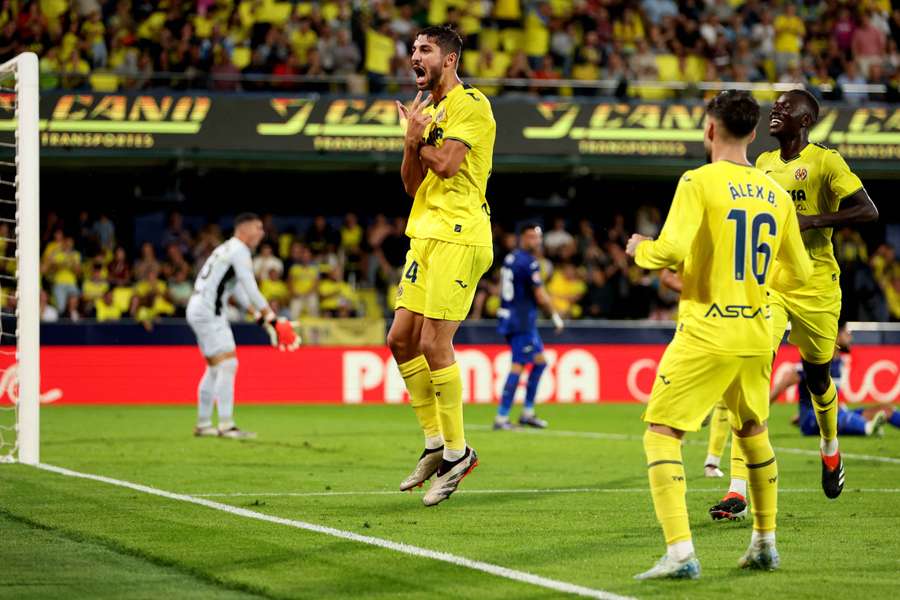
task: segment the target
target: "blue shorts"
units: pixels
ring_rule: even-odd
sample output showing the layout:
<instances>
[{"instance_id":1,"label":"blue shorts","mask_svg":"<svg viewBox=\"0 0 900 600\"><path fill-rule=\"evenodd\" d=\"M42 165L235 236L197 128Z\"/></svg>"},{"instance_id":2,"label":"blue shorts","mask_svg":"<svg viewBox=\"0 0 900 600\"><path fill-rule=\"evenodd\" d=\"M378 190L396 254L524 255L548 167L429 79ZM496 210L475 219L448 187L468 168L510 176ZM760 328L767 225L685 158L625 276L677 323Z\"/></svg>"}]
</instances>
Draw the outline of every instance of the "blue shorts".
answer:
<instances>
[{"instance_id":1,"label":"blue shorts","mask_svg":"<svg viewBox=\"0 0 900 600\"><path fill-rule=\"evenodd\" d=\"M543 352L544 348L542 340L538 332L535 330L531 332L506 335L507 342L510 346L512 351L512 363L525 365L533 362L534 355Z\"/></svg>"},{"instance_id":2,"label":"blue shorts","mask_svg":"<svg viewBox=\"0 0 900 600\"><path fill-rule=\"evenodd\" d=\"M799 413L799 420L798 424L803 435L808 436L815 436L819 435L819 427L815 415L815 411L811 408L807 408L801 407Z\"/></svg>"}]
</instances>

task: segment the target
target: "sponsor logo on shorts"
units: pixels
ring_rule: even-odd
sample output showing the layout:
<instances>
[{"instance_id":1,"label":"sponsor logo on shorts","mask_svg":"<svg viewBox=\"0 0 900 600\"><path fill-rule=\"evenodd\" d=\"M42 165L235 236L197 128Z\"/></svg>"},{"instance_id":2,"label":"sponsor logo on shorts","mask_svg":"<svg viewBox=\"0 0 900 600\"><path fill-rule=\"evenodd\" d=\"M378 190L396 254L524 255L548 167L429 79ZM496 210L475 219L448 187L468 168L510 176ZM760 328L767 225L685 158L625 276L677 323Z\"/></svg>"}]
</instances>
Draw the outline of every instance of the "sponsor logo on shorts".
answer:
<instances>
[{"instance_id":1,"label":"sponsor logo on shorts","mask_svg":"<svg viewBox=\"0 0 900 600\"><path fill-rule=\"evenodd\" d=\"M398 298L402 296L403 294L403 286L401 283L398 287L396 295Z\"/></svg>"}]
</instances>

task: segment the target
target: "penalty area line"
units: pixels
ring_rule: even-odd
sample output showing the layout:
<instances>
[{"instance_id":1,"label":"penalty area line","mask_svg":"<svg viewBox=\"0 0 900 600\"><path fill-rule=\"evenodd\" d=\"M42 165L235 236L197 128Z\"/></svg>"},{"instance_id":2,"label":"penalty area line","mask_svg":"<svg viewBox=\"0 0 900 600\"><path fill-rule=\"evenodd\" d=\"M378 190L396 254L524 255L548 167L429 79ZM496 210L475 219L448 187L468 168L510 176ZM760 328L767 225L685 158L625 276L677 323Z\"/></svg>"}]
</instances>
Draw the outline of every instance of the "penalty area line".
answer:
<instances>
[{"instance_id":1,"label":"penalty area line","mask_svg":"<svg viewBox=\"0 0 900 600\"><path fill-rule=\"evenodd\" d=\"M634 600L633 598L536 575L439 551L419 547L298 520L283 518L225 504L192 495L171 492L149 486L99 475L81 472L39 462L36 468L64 476L94 481L172 500L201 506L237 516L327 535L337 538L356 542L422 558L432 559L514 581L573 595L604 600Z\"/></svg>"}]
</instances>

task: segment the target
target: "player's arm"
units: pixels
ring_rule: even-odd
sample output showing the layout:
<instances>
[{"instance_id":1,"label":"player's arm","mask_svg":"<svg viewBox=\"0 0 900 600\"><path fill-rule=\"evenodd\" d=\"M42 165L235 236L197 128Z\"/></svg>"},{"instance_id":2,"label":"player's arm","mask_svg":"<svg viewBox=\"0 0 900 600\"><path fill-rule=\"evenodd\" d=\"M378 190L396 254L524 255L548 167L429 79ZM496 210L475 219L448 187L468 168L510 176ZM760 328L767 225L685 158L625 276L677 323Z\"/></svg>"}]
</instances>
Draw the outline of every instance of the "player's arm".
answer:
<instances>
[{"instance_id":1,"label":"player's arm","mask_svg":"<svg viewBox=\"0 0 900 600\"><path fill-rule=\"evenodd\" d=\"M534 289L535 299L538 305L544 312L550 316L557 333L561 332L564 328L564 321L552 305L552 301L544 286L539 286Z\"/></svg>"},{"instance_id":2,"label":"player's arm","mask_svg":"<svg viewBox=\"0 0 900 600\"><path fill-rule=\"evenodd\" d=\"M459 170L469 150L475 146L483 137L485 132L492 130L494 126L489 104L486 99L481 98L474 94L465 93L451 108L453 112L448 114L448 122L442 134L443 143L440 148L428 145L422 146L419 151L422 164L443 179L453 177Z\"/></svg>"},{"instance_id":3,"label":"player's arm","mask_svg":"<svg viewBox=\"0 0 900 600\"><path fill-rule=\"evenodd\" d=\"M445 139L443 145L439 148L428 145L421 146L419 150L419 157L423 166L432 171L440 178L445 179L452 177L457 173L469 149L467 144L457 139Z\"/></svg>"},{"instance_id":4,"label":"player's arm","mask_svg":"<svg viewBox=\"0 0 900 600\"><path fill-rule=\"evenodd\" d=\"M409 196L414 198L418 189L425 177L426 170L419 157L419 149L424 145L423 136L425 128L431 120L430 116L422 112L431 99L430 95L422 101L422 94L420 91L409 108L398 101L397 105L400 116L407 121L407 126L404 141L404 152L401 167L401 177L404 185L404 189Z\"/></svg>"},{"instance_id":5,"label":"player's arm","mask_svg":"<svg viewBox=\"0 0 900 600\"><path fill-rule=\"evenodd\" d=\"M661 284L675 292L682 293L683 283L679 275L675 272L668 269L661 269L659 275Z\"/></svg>"},{"instance_id":6,"label":"player's arm","mask_svg":"<svg viewBox=\"0 0 900 600\"><path fill-rule=\"evenodd\" d=\"M788 196L784 197L789 206L783 228L784 234L776 259L780 268L777 280L772 282L772 286L779 291L789 291L803 286L811 277L813 269L801 236L797 214Z\"/></svg>"},{"instance_id":7,"label":"player's arm","mask_svg":"<svg viewBox=\"0 0 900 600\"><path fill-rule=\"evenodd\" d=\"M283 351L295 351L300 344L300 339L287 319L277 317L260 291L256 283L252 267L252 262L249 251L239 253L232 264L237 282L235 289L235 295L244 294L249 302L254 317L259 325L263 326L270 337L272 345Z\"/></svg>"},{"instance_id":8,"label":"player's arm","mask_svg":"<svg viewBox=\"0 0 900 600\"><path fill-rule=\"evenodd\" d=\"M840 209L836 212L813 215L798 215L801 230L820 228L837 228L876 221L879 215L878 209L863 187L840 201Z\"/></svg>"},{"instance_id":9,"label":"player's arm","mask_svg":"<svg viewBox=\"0 0 900 600\"><path fill-rule=\"evenodd\" d=\"M669 212L659 238L655 241L635 233L628 242L626 251L640 267L653 270L672 267L681 263L688 254L703 217L703 205L698 182L694 180L694 174L690 172L684 174L680 180Z\"/></svg>"},{"instance_id":10,"label":"player's arm","mask_svg":"<svg viewBox=\"0 0 900 600\"><path fill-rule=\"evenodd\" d=\"M775 380L773 387L770 392L769 397L770 403L773 402L791 386L796 385L802 380L797 369L793 369L783 373L779 378Z\"/></svg>"},{"instance_id":11,"label":"player's arm","mask_svg":"<svg viewBox=\"0 0 900 600\"><path fill-rule=\"evenodd\" d=\"M822 164L822 168L827 186L833 197L839 199L839 209L834 212L815 215L798 215L801 231L816 228L834 228L871 222L877 220L879 215L878 210L874 203L864 188L860 179L850 169L843 157L836 150L831 150L825 153Z\"/></svg>"}]
</instances>

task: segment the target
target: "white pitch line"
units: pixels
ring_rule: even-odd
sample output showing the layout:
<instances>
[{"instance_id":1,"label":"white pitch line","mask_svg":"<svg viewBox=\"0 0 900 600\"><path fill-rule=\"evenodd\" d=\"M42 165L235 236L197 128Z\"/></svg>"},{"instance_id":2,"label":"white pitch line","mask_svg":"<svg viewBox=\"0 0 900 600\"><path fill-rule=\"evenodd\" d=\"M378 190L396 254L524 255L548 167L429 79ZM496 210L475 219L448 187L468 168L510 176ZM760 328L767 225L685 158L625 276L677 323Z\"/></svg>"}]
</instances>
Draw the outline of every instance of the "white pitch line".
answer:
<instances>
[{"instance_id":1,"label":"white pitch line","mask_svg":"<svg viewBox=\"0 0 900 600\"><path fill-rule=\"evenodd\" d=\"M335 491L313 492L237 492L193 493L189 496L200 498L277 497L329 497L352 496L377 496L400 495L399 491L371 490L365 491ZM488 494L575 494L582 493L586 494L601 493L649 493L649 488L548 488L546 489L470 489L456 491L455 495ZM844 491L851 493L875 493L896 494L900 493L900 488L848 488ZM822 493L820 488L789 488L779 489L779 493ZM722 488L688 488L687 493L707 493L712 494L721 493Z\"/></svg>"},{"instance_id":2,"label":"white pitch line","mask_svg":"<svg viewBox=\"0 0 900 600\"><path fill-rule=\"evenodd\" d=\"M589 588L459 556L375 537L362 535L352 532L306 522L274 516L209 500L195 496L175 493L144 485L94 474L80 472L52 465L40 463L37 468L65 476L95 481L152 495L205 507L242 517L267 522L331 536L422 558L427 558L486 573L518 582L570 594L603 600L636 600L632 597L622 596L607 591Z\"/></svg>"},{"instance_id":3,"label":"white pitch line","mask_svg":"<svg viewBox=\"0 0 900 600\"><path fill-rule=\"evenodd\" d=\"M549 429L542 430L522 429L513 432L540 436L573 437L589 439L595 439L625 441L642 441L642 436L623 434L585 431L572 431ZM888 456L882 456L842 452L842 457L851 459L892 464L900 464L900 458ZM819 457L819 451L787 447L772 447L776 452ZM466 429L481 430L491 430L489 426L477 424L473 425L466 425ZM684 444L700 446L706 446L707 442L697 440L687 439Z\"/></svg>"}]
</instances>

